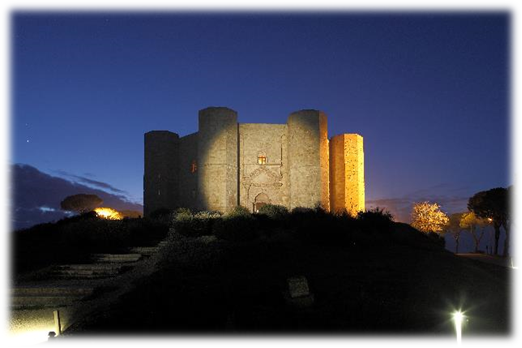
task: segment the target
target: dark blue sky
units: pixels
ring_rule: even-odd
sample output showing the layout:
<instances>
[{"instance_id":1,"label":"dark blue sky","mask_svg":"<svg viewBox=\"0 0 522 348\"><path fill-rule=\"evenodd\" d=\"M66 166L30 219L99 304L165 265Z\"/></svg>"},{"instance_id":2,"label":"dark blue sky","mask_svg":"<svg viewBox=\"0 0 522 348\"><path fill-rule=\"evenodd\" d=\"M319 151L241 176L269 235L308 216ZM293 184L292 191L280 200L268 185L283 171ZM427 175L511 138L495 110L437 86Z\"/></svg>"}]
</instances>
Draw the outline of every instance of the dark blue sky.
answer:
<instances>
[{"instance_id":1,"label":"dark blue sky","mask_svg":"<svg viewBox=\"0 0 522 348\"><path fill-rule=\"evenodd\" d=\"M438 201L446 211L465 210L467 198L478 191L511 184L509 176L509 78L509 43L510 21L508 13L419 14L287 13L228 14L224 13L33 13L18 12L13 15L13 150L11 162L28 164L56 176L67 174L90 178L127 192L132 200L142 202L143 132L164 128L185 135L197 131L197 111L208 106L227 106L239 112L239 122L284 123L290 112L306 108L320 109L328 114L330 136L341 133L360 133L365 139L367 205L386 206L404 221L412 202L427 199Z\"/></svg>"}]
</instances>

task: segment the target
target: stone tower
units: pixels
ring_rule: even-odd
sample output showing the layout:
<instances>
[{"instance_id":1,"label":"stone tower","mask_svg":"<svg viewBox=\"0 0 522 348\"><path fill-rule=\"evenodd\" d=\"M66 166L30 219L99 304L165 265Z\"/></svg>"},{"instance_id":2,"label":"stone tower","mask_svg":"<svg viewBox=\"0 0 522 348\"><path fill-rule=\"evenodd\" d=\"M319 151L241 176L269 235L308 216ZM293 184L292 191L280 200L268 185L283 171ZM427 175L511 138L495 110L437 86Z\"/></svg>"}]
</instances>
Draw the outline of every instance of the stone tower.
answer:
<instances>
[{"instance_id":1,"label":"stone tower","mask_svg":"<svg viewBox=\"0 0 522 348\"><path fill-rule=\"evenodd\" d=\"M199 206L205 210L228 212L238 205L238 132L237 113L233 110L223 107L210 107L199 111L198 154L198 172Z\"/></svg>"},{"instance_id":2,"label":"stone tower","mask_svg":"<svg viewBox=\"0 0 522 348\"><path fill-rule=\"evenodd\" d=\"M290 193L290 209L297 207L313 207L319 204L328 211L330 206L329 191L329 165L327 125L326 115L322 112L315 110L304 110L290 114L288 120L288 146Z\"/></svg>"},{"instance_id":3,"label":"stone tower","mask_svg":"<svg viewBox=\"0 0 522 348\"><path fill-rule=\"evenodd\" d=\"M144 140L145 145L144 162L144 215L149 216L151 212L163 208L172 210L179 207L179 174L177 165L179 158L179 138L178 134L167 131L153 131L145 133Z\"/></svg>"},{"instance_id":4,"label":"stone tower","mask_svg":"<svg viewBox=\"0 0 522 348\"><path fill-rule=\"evenodd\" d=\"M332 137L330 141L330 186L331 208L332 212L341 212L345 210L352 215L356 215L358 211L365 211L365 205L364 159L363 142L362 135L354 134L343 134Z\"/></svg>"}]
</instances>

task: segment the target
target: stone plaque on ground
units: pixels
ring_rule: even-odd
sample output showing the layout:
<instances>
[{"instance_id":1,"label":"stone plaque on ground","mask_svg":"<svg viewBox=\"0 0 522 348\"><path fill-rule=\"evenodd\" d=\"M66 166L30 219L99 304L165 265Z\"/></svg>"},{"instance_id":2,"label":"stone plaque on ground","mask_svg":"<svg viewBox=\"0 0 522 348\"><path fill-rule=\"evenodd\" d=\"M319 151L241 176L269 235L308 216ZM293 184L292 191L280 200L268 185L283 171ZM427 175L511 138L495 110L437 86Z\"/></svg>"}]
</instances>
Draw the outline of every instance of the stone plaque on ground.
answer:
<instances>
[{"instance_id":1,"label":"stone plaque on ground","mask_svg":"<svg viewBox=\"0 0 522 348\"><path fill-rule=\"evenodd\" d=\"M302 276L295 276L297 277L292 277L287 279L289 294L291 298L296 298L300 297L309 296L310 294L308 283L306 277Z\"/></svg>"}]
</instances>

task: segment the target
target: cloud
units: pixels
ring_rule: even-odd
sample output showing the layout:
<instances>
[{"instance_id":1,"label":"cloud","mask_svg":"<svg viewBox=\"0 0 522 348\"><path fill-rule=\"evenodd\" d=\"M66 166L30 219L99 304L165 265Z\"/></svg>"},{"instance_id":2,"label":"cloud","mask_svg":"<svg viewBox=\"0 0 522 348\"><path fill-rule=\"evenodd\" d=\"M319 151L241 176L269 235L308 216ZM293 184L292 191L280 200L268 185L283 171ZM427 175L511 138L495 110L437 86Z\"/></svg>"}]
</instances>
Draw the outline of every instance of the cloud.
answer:
<instances>
[{"instance_id":1,"label":"cloud","mask_svg":"<svg viewBox=\"0 0 522 348\"><path fill-rule=\"evenodd\" d=\"M57 170L56 173L62 176L68 177L74 179L75 182L85 183L86 184L94 186L98 188L109 190L113 192L119 193L122 194L128 194L127 192L116 188L113 186L109 184L91 179L84 176L80 176L60 170ZM90 175L91 176L93 175L89 173L85 173Z\"/></svg>"},{"instance_id":2,"label":"cloud","mask_svg":"<svg viewBox=\"0 0 522 348\"><path fill-rule=\"evenodd\" d=\"M142 211L142 205L129 201L125 195L111 193L76 182L72 182L63 178L57 177L44 173L29 165L19 164L15 164L11 166L11 219L13 224L12 229L26 228L39 223L54 221L65 217L66 213L60 209L60 203L65 197L79 193L94 194L100 197L104 201L103 205L119 210L127 210ZM116 189L111 191L123 193L124 191ZM105 183L98 182L100 185ZM108 187L113 187L107 184Z\"/></svg>"},{"instance_id":3,"label":"cloud","mask_svg":"<svg viewBox=\"0 0 522 348\"><path fill-rule=\"evenodd\" d=\"M408 223L411 222L411 212L414 203L427 201L441 205L441 210L449 214L460 212L467 211L467 203L470 196L464 193L470 190L468 187L456 187L446 183L437 185L420 190L415 191L401 197L389 198L382 198L369 200L365 203L368 209L379 207L389 211L394 217L396 221L404 222ZM451 194L444 194L444 192L451 192Z\"/></svg>"}]
</instances>

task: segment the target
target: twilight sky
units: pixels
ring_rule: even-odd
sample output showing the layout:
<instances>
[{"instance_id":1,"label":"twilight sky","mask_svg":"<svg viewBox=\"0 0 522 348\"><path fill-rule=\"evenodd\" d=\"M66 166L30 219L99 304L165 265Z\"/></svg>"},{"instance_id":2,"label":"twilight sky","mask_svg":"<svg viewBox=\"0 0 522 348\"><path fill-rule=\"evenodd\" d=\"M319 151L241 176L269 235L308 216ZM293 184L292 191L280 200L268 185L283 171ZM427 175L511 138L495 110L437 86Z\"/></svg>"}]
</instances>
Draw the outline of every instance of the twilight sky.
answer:
<instances>
[{"instance_id":1,"label":"twilight sky","mask_svg":"<svg viewBox=\"0 0 522 348\"><path fill-rule=\"evenodd\" d=\"M360 133L364 138L367 206L387 207L399 220L406 221L413 201L436 200L446 212L463 211L470 196L479 191L512 184L509 174L510 156L509 121L509 44L510 20L508 12L399 14L395 13L354 14L349 12L325 13L128 13L16 12L12 18L12 80L13 102L11 163L27 164L53 176L105 185L135 202L142 201L143 149L143 132L166 129L183 136L197 131L197 110L210 106L226 106L238 111L239 123L285 123L290 112L308 108L320 109L328 115L329 136L341 133Z\"/></svg>"}]
</instances>

